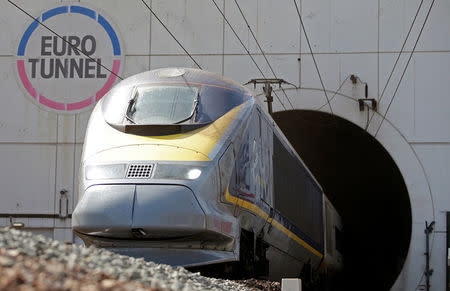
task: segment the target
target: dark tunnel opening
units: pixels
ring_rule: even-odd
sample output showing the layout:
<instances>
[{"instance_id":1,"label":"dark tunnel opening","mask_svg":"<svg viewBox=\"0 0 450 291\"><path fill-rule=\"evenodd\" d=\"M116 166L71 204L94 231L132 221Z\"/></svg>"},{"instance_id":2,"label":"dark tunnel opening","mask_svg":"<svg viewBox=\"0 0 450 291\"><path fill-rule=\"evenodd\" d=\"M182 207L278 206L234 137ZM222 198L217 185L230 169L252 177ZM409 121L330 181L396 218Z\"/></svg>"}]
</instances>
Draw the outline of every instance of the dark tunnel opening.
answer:
<instances>
[{"instance_id":1,"label":"dark tunnel opening","mask_svg":"<svg viewBox=\"0 0 450 291\"><path fill-rule=\"evenodd\" d=\"M358 290L390 290L400 272L407 255L411 236L411 210L408 192L401 173L390 155L378 141L359 127L345 119L322 112L305 110L292 110L273 113L273 118L322 186L326 194L336 208L343 220L345 237L344 270L341 281L343 285L333 286L333 289Z\"/></svg>"}]
</instances>

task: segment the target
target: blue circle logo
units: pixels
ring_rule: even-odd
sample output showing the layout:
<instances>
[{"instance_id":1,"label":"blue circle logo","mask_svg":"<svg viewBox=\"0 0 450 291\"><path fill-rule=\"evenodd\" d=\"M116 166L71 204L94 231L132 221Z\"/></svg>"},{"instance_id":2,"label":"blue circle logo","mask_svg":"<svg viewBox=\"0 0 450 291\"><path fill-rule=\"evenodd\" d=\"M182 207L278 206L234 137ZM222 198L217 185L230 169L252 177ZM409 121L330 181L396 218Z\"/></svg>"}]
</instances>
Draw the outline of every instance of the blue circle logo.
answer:
<instances>
[{"instance_id":1,"label":"blue circle logo","mask_svg":"<svg viewBox=\"0 0 450 291\"><path fill-rule=\"evenodd\" d=\"M120 71L123 60L121 45L116 31L104 15L93 8L81 6L77 1L77 5L59 5L44 12L28 26L20 40L17 51L17 73L21 84L31 99L40 106L53 111L69 113L76 112L89 108L105 95L115 82ZM39 23L43 23L55 32L55 34Z\"/></svg>"}]
</instances>

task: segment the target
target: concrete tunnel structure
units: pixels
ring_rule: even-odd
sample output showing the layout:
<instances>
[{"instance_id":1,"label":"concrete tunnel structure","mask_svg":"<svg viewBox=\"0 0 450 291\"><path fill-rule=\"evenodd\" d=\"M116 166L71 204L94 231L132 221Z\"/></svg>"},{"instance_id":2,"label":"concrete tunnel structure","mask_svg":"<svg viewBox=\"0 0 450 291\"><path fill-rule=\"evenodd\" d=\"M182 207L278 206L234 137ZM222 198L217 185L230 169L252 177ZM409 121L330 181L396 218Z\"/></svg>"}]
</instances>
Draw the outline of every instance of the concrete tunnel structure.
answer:
<instances>
[{"instance_id":1,"label":"concrete tunnel structure","mask_svg":"<svg viewBox=\"0 0 450 291\"><path fill-rule=\"evenodd\" d=\"M418 286L404 278L413 275L421 279L424 265L416 262L425 262L425 219L429 222L434 221L433 201L424 169L413 148L406 141L401 132L386 118L376 138L375 133L382 119L376 111L372 122L366 132L367 114L372 115L373 111L366 108L359 113L357 100L349 96L337 93L333 102L334 113L330 114L328 105L324 104L310 108L300 105L298 109L286 110L279 105L274 111L273 118L322 186L326 195L331 201L343 219L345 240L344 253L345 268L342 279L347 290L361 290L361 285L366 290L387 290L392 289L409 290ZM286 90L289 96L296 94L318 94L317 90L299 89ZM263 100L264 96L257 97Z\"/></svg>"},{"instance_id":2,"label":"concrete tunnel structure","mask_svg":"<svg viewBox=\"0 0 450 291\"><path fill-rule=\"evenodd\" d=\"M444 290L448 283L448 224L446 217L450 210L450 97L450 42L448 36L450 1L363 1L351 0L345 2L296 0L330 101L334 116L331 116L293 1L239 1L247 24L233 1L219 1L218 6L243 41L244 49L216 7L208 1L151 1L150 6L202 68L243 84L253 78L274 77L282 78L300 88L284 87L290 101L286 99L283 92L274 88L286 108L275 98L273 105L276 120L320 182L346 221L347 233L354 234L347 246L348 273L379 290L408 290L425 289L425 222L436 221L435 230L430 237L431 290ZM59 240L77 242L71 228L71 214L78 200L77 179L86 126L95 100L119 79L114 80L106 68L125 78L140 72L163 67L196 67L192 61L142 3L116 0L79 1L53 1L35 0L18 4L33 17L20 11L8 1L0 2L0 20L3 24L0 46L0 82L3 92L0 102L0 156L2 160L0 182L3 187L0 206L0 227L22 222L26 230ZM93 57L101 58L104 69L88 79L76 74L45 79L37 73L33 79L33 63L51 50L42 49L52 35L45 28L33 25L34 17L38 17L61 35L81 40L88 35L95 37L97 50ZM364 96L363 82L368 84L368 97L379 101L376 113L366 133L367 107L360 111L358 99ZM376 132L404 69L405 75L380 131ZM67 58L78 62L78 56L67 54L50 56L59 64ZM64 6L82 6L77 12L89 12L101 17L87 17L92 14L68 13ZM405 47L401 49L417 10L418 15ZM250 26L267 58L267 63L250 32ZM418 42L410 64L405 65L417 38ZM401 55L391 80L389 75L399 54ZM355 84L348 78L353 74L361 79ZM253 56L261 71L253 63L246 50ZM425 28L419 40L418 34L423 24ZM428 9L432 12L425 22ZM22 82L27 75L30 82Z\"/></svg>"},{"instance_id":3,"label":"concrete tunnel structure","mask_svg":"<svg viewBox=\"0 0 450 291\"><path fill-rule=\"evenodd\" d=\"M401 173L390 155L376 139L354 124L340 117L319 111L301 110L275 112L273 117L322 186L326 194L341 215L344 226L344 282L347 289L359 290L364 283L376 278L367 290L386 290L393 285L405 262L411 238L411 209L408 191Z\"/></svg>"}]
</instances>

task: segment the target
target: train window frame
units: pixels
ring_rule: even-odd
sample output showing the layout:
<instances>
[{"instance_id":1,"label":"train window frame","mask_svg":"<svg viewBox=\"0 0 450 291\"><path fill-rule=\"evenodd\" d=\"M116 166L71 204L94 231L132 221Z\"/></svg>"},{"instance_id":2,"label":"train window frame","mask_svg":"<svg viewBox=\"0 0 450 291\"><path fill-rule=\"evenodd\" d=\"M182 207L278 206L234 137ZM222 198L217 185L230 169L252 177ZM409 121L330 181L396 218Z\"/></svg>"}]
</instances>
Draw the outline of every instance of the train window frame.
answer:
<instances>
[{"instance_id":1,"label":"train window frame","mask_svg":"<svg viewBox=\"0 0 450 291\"><path fill-rule=\"evenodd\" d=\"M325 235L326 249L326 253L332 256L334 255L333 234L333 225L334 227L333 218L333 213L332 208L329 202L327 201L326 200L325 207L325 230L326 234Z\"/></svg>"},{"instance_id":2,"label":"train window frame","mask_svg":"<svg viewBox=\"0 0 450 291\"><path fill-rule=\"evenodd\" d=\"M272 136L273 152L272 158L273 166L273 172L277 171L277 175L273 177L273 186L274 208L295 225L301 229L303 234L314 244L317 249L322 249L324 245L323 224L322 220L323 212L323 191L320 186L312 176L307 167L291 146L285 137L281 135L278 131L274 131ZM304 177L304 179L294 179L287 184L286 180L295 175L297 177ZM319 224L314 224L316 220L320 220Z\"/></svg>"}]
</instances>

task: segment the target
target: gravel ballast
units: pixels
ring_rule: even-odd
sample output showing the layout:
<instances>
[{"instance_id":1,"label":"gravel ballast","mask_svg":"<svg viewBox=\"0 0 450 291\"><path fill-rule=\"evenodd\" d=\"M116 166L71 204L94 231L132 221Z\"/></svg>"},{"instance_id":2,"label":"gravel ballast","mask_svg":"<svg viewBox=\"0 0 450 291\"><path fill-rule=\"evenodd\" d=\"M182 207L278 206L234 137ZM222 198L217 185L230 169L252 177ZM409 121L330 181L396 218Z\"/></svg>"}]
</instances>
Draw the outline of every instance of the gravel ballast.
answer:
<instances>
[{"instance_id":1,"label":"gravel ballast","mask_svg":"<svg viewBox=\"0 0 450 291\"><path fill-rule=\"evenodd\" d=\"M69 245L38 235L10 228L0 228L0 290L15 289L30 290L34 289L45 290L49 289L60 290L149 290L256 290L247 284L240 284L234 281L205 277L197 273L190 272L183 268L149 262L139 259L116 254L100 248Z\"/></svg>"}]
</instances>

